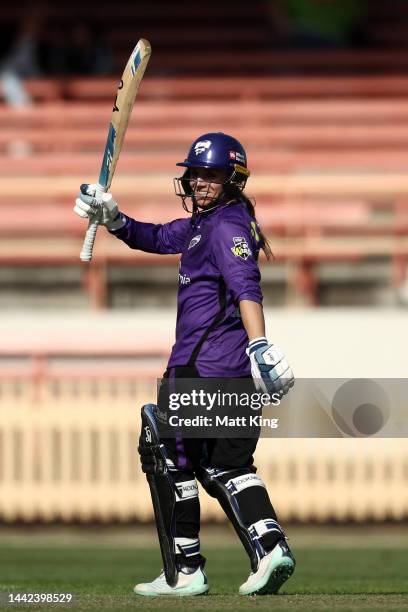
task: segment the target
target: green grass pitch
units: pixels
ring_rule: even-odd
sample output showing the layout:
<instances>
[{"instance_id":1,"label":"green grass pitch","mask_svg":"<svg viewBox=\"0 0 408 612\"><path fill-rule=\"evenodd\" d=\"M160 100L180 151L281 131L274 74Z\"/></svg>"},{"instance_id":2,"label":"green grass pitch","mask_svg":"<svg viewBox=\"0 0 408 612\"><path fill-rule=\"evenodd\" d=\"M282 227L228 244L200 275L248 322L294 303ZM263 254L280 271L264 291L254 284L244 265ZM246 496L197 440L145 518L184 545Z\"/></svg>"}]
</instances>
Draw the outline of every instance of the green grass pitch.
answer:
<instances>
[{"instance_id":1,"label":"green grass pitch","mask_svg":"<svg viewBox=\"0 0 408 612\"><path fill-rule=\"evenodd\" d=\"M143 599L132 594L134 583L155 578L161 565L153 531L121 530L115 532L105 529L90 532L62 530L49 533L27 531L14 533L9 530L0 530L0 592L73 592L75 599L74 605L5 606L3 602L1 609L42 610L100 610L112 612L119 610L179 610L186 606L191 611L255 610L259 611L354 610L408 610L408 537L402 528L382 531L382 527L351 529L305 528L292 530L290 542L298 563L294 576L283 586L279 595L273 596L244 598L237 595L238 586L246 579L249 570L247 558L228 529L224 528L209 534L207 545L203 541L203 552L207 558L207 572L210 584L210 595L185 599Z\"/></svg>"}]
</instances>

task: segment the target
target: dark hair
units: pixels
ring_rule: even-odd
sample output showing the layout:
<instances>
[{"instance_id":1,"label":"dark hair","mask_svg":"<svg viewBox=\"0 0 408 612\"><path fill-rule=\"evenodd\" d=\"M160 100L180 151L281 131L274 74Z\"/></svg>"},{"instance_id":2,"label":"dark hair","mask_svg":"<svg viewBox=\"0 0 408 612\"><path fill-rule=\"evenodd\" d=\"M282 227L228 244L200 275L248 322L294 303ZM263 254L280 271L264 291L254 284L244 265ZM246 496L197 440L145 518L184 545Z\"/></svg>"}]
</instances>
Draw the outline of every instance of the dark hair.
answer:
<instances>
[{"instance_id":1,"label":"dark hair","mask_svg":"<svg viewBox=\"0 0 408 612\"><path fill-rule=\"evenodd\" d=\"M254 198L250 199L246 194L236 187L232 185L226 185L224 191L225 195L227 196L244 202L246 206L248 212L251 217L258 223L256 219L255 210L255 206L256 204ZM259 233L261 240L261 247L267 259L269 260L274 257L270 244L268 240L260 228Z\"/></svg>"}]
</instances>

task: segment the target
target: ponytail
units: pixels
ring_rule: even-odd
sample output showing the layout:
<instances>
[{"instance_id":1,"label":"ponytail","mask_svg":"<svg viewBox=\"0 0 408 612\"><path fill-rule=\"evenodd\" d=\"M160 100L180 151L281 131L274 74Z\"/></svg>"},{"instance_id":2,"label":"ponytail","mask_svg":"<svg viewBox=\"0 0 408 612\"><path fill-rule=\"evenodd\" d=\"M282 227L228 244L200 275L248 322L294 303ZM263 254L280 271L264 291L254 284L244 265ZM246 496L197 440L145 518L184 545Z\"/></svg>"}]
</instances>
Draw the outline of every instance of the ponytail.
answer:
<instances>
[{"instance_id":1,"label":"ponytail","mask_svg":"<svg viewBox=\"0 0 408 612\"><path fill-rule=\"evenodd\" d=\"M225 185L224 192L228 197L232 197L237 200L243 201L245 204L248 212L251 217L257 222L255 212L255 201L247 197L245 193L234 187L235 186ZM259 230L260 241L260 245L267 259L269 260L274 257L270 244L268 240L261 230Z\"/></svg>"}]
</instances>

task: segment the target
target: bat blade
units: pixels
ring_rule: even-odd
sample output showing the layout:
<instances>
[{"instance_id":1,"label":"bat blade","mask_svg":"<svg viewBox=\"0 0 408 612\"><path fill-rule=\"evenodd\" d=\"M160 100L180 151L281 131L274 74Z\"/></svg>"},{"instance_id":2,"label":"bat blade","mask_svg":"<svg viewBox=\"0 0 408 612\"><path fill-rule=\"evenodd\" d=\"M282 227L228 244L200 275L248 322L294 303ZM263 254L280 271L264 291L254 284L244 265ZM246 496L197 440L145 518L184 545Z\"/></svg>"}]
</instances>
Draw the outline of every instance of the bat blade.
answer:
<instances>
[{"instance_id":1,"label":"bat blade","mask_svg":"<svg viewBox=\"0 0 408 612\"><path fill-rule=\"evenodd\" d=\"M129 58L120 81L112 111L110 124L98 182L97 196L109 189L116 167L134 103L138 90L151 54L151 45L146 39L140 39ZM98 222L90 220L80 255L81 261L91 261Z\"/></svg>"},{"instance_id":2,"label":"bat blade","mask_svg":"<svg viewBox=\"0 0 408 612\"><path fill-rule=\"evenodd\" d=\"M99 184L107 190L110 186L113 176L131 114L134 102L136 96L151 54L151 47L149 42L145 39L141 39L134 49L127 63L118 87L116 98L113 107L106 145L99 178Z\"/></svg>"}]
</instances>

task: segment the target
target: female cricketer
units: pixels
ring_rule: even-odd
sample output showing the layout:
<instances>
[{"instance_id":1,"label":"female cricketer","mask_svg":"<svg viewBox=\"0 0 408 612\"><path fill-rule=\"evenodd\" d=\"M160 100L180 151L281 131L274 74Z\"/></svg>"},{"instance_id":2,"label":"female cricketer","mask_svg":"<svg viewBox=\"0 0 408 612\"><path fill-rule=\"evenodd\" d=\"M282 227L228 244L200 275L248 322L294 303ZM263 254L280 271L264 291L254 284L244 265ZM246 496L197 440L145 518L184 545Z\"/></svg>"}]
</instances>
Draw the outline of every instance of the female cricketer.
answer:
<instances>
[{"instance_id":1,"label":"female cricketer","mask_svg":"<svg viewBox=\"0 0 408 612\"><path fill-rule=\"evenodd\" d=\"M181 253L180 262L176 337L165 375L167 379L192 378L252 378L256 388L270 394L284 395L294 383L293 374L283 354L266 340L258 257L261 248L270 255L269 246L255 218L253 205L243 191L249 175L245 150L235 138L220 132L204 134L194 141L184 162L177 164L185 169L182 176L174 179L176 193L191 216L162 224L140 223L120 211L110 192L96 198L96 184L82 185L74 210L82 217L96 218L112 234L132 248L157 254ZM275 593L294 571L295 563L262 479L257 475L252 459L258 439L250 438L160 439L156 419L156 406L151 404L142 408L142 431L139 448L143 470L147 475L151 491L164 567L164 571L154 581L135 585L135 594L147 596L186 596L206 593L209 588L199 541L200 515L197 479L208 493L217 499L236 531L249 557L252 572L238 591L243 595Z\"/></svg>"}]
</instances>

